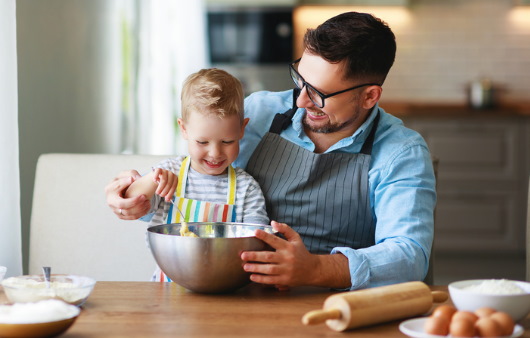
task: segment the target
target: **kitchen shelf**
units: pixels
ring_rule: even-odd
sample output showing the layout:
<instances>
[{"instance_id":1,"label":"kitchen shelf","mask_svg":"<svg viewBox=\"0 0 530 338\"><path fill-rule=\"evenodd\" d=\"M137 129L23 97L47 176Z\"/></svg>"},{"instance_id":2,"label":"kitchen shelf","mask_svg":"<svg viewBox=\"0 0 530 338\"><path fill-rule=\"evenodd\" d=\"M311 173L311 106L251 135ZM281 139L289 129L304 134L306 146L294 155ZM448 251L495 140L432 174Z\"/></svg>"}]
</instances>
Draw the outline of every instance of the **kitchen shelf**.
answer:
<instances>
[{"instance_id":1,"label":"kitchen shelf","mask_svg":"<svg viewBox=\"0 0 530 338\"><path fill-rule=\"evenodd\" d=\"M474 109L465 104L427 103L420 103L390 102L380 101L379 106L392 115L399 117L432 118L442 118L455 117L460 118L464 117L482 119L493 118L503 116L523 116L530 117L530 102L513 102L504 104L502 103L490 109Z\"/></svg>"}]
</instances>

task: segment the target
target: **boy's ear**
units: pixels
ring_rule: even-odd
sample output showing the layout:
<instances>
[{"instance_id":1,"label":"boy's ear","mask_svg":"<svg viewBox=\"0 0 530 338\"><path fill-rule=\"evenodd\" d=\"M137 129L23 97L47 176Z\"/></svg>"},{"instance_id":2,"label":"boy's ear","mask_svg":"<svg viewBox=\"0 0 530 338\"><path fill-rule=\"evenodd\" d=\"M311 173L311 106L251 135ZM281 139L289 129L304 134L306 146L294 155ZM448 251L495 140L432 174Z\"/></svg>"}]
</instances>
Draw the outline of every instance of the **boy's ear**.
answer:
<instances>
[{"instance_id":1,"label":"boy's ear","mask_svg":"<svg viewBox=\"0 0 530 338\"><path fill-rule=\"evenodd\" d=\"M241 138L243 138L245 130L245 128L249 121L249 118L245 118L243 121L241 128Z\"/></svg>"},{"instance_id":2,"label":"boy's ear","mask_svg":"<svg viewBox=\"0 0 530 338\"><path fill-rule=\"evenodd\" d=\"M177 121L179 126L182 133L183 138L186 140L188 140L188 137L184 121L183 122L182 118L178 118Z\"/></svg>"}]
</instances>

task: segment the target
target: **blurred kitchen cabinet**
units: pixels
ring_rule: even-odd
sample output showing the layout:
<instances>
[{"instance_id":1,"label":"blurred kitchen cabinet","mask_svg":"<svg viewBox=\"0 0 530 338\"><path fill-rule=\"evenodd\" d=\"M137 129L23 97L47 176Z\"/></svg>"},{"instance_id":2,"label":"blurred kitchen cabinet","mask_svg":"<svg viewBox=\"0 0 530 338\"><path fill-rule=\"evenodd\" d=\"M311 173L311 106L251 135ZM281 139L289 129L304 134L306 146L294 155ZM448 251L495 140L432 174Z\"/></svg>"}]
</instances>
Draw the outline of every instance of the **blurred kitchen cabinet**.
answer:
<instances>
[{"instance_id":1,"label":"blurred kitchen cabinet","mask_svg":"<svg viewBox=\"0 0 530 338\"><path fill-rule=\"evenodd\" d=\"M409 0L300 0L297 4L304 5L314 5L318 4L325 5L351 5L356 6L354 5L363 6L406 6L409 4Z\"/></svg>"},{"instance_id":2,"label":"blurred kitchen cabinet","mask_svg":"<svg viewBox=\"0 0 530 338\"><path fill-rule=\"evenodd\" d=\"M528 153L528 144L529 118L518 116L497 117L476 115L471 117L454 118L434 117L412 117L403 119L407 126L418 131L425 139L432 154L439 159L437 190L438 196L435 224L436 230L436 247L439 252L510 252L523 252L525 247L524 237L525 231L527 183L529 170Z\"/></svg>"}]
</instances>

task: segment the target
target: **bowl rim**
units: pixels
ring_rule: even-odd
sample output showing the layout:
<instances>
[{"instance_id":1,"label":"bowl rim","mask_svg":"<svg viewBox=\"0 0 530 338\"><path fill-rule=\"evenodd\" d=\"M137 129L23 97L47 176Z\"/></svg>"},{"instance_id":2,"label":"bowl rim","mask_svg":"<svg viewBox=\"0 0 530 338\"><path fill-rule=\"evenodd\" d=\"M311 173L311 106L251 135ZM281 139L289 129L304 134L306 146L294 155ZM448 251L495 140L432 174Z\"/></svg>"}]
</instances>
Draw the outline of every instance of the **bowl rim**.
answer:
<instances>
[{"instance_id":1,"label":"bowl rim","mask_svg":"<svg viewBox=\"0 0 530 338\"><path fill-rule=\"evenodd\" d=\"M10 285L5 283L15 279L19 279L28 280L37 278L41 278L44 283L44 275L39 275L33 274L35 275L23 275L10 277L5 279L0 282L0 285L5 288L21 290L24 289L28 289L23 285ZM51 274L50 279L52 282L54 277L74 277L83 279L83 285L78 285L74 288L84 289L94 287L97 281L93 278L86 276L70 274ZM61 288L54 288L57 289L63 289ZM69 289L74 289L72 288L66 288Z\"/></svg>"},{"instance_id":2,"label":"bowl rim","mask_svg":"<svg viewBox=\"0 0 530 338\"><path fill-rule=\"evenodd\" d=\"M219 225L228 226L235 226L252 227L263 230L271 234L278 234L278 232L270 225L254 223L236 222L211 222L187 222L187 224L190 228L194 226L221 226ZM148 234L161 235L168 236L180 237L188 239L208 239L212 240L222 238L220 237L183 237L177 234L167 234L161 233L155 230L170 226L181 226L181 223L176 223L158 224L149 226L147 229ZM225 237L230 239L241 238L255 238L255 235L247 235L249 236L231 237Z\"/></svg>"},{"instance_id":3,"label":"bowl rim","mask_svg":"<svg viewBox=\"0 0 530 338\"><path fill-rule=\"evenodd\" d=\"M472 279L455 281L448 284L448 288L449 292L463 292L467 294L479 295L482 297L486 296L489 297L513 297L530 296L530 282L509 279L497 278L485 278L483 279ZM521 287L525 292L525 293L498 294L494 294L475 292L469 290L465 290L462 288L473 285L477 285L485 281L490 281L493 280L503 280L514 283ZM520 284L525 285L522 288Z\"/></svg>"}]
</instances>

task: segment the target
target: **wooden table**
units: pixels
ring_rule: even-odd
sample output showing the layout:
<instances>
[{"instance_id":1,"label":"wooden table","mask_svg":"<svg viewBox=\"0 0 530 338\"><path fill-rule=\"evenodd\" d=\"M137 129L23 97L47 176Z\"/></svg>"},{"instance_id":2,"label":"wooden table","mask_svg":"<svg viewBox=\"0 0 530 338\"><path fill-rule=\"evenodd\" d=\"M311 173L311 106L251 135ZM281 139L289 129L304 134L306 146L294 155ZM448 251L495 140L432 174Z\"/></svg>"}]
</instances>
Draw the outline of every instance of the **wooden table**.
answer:
<instances>
[{"instance_id":1,"label":"wooden table","mask_svg":"<svg viewBox=\"0 0 530 338\"><path fill-rule=\"evenodd\" d=\"M407 337L399 331L398 326L402 320L344 332L334 332L324 324L313 326L306 326L301 323L301 318L306 312L321 308L325 299L334 293L326 289L300 287L283 292L253 284L231 294L221 295L208 295L192 293L173 283L139 282L97 282L93 292L84 306L81 315L74 324L62 337L218 337L342 337L346 336L365 337ZM523 337L530 337L530 321L528 317L524 324L526 329ZM5 295L0 293L0 303L6 303ZM445 286L432 287L433 290L447 290Z\"/></svg>"}]
</instances>

